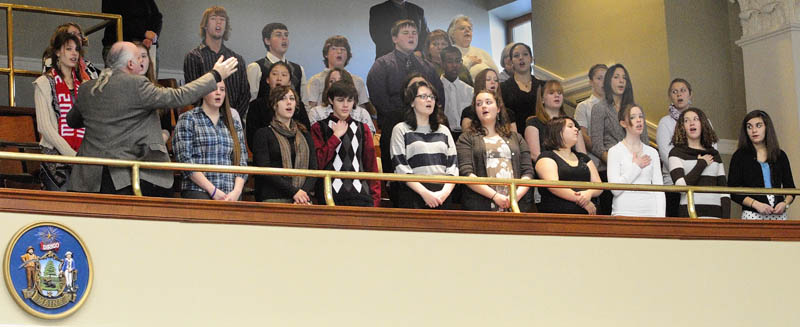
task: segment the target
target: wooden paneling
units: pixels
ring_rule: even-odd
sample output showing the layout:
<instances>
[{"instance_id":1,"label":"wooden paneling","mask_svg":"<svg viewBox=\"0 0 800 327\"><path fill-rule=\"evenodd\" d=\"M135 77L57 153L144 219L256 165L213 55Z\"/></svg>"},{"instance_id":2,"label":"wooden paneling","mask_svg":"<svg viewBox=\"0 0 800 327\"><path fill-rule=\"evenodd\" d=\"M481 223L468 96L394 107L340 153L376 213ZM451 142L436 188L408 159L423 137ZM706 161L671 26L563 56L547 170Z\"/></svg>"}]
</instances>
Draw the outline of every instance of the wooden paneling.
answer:
<instances>
[{"instance_id":1,"label":"wooden paneling","mask_svg":"<svg viewBox=\"0 0 800 327\"><path fill-rule=\"evenodd\" d=\"M599 216L578 216L530 213L525 214L397 209L393 208L368 208L308 206L246 202L233 203L197 200L144 198L121 196L0 189L0 211L68 216L165 221L175 221L195 223L241 224L323 228L472 233L581 236L675 239L770 240L800 240L800 221L769 221L759 222L731 220L674 218L639 218Z\"/></svg>"},{"instance_id":2,"label":"wooden paneling","mask_svg":"<svg viewBox=\"0 0 800 327\"><path fill-rule=\"evenodd\" d=\"M36 128L35 108L0 106L0 141L4 143L0 148L3 151L10 151L31 152L38 153L38 134ZM17 186L28 188L39 183L29 183L30 180L34 180L33 176L37 174L39 167L39 162L30 162L10 160L2 160L0 163L0 172L3 176L1 182L8 186L10 186L6 177L10 177L12 181L18 182L16 179L26 180Z\"/></svg>"}]
</instances>

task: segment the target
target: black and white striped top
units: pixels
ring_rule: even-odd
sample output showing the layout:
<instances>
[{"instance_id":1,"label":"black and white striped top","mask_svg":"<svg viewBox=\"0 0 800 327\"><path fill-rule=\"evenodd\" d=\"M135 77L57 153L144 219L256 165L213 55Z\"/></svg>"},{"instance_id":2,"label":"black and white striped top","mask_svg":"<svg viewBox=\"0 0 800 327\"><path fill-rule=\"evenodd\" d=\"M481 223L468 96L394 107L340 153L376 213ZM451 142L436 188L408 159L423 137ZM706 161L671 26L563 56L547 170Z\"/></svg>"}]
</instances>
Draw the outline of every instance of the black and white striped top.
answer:
<instances>
[{"instance_id":1,"label":"black and white striped top","mask_svg":"<svg viewBox=\"0 0 800 327\"><path fill-rule=\"evenodd\" d=\"M393 127L391 142L391 156L395 174L443 175L458 176L457 157L455 145L449 130L444 124L440 124L438 129L432 132L429 126L420 126L414 131L408 124L402 122Z\"/></svg>"},{"instance_id":2,"label":"black and white striped top","mask_svg":"<svg viewBox=\"0 0 800 327\"><path fill-rule=\"evenodd\" d=\"M680 186L690 185L697 186L727 186L727 182L724 165L718 151L714 149L701 150L690 148L686 146L676 146L670 151L668 161L671 177L675 185ZM695 205L698 217L711 217L726 218L730 217L730 195L713 193L694 193ZM686 193L682 193L680 203L680 213L684 216L688 216ZM698 155L702 155L710 154L714 157L712 164L706 164L705 160L698 159Z\"/></svg>"}]
</instances>

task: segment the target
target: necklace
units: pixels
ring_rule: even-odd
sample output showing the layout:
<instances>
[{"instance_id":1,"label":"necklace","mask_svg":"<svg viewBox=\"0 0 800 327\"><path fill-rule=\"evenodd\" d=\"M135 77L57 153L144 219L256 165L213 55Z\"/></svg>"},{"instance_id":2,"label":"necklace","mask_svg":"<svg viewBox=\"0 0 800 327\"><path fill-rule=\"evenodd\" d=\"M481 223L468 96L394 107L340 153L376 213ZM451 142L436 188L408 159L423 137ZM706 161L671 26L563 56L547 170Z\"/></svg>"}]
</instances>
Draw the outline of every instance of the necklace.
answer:
<instances>
[{"instance_id":1,"label":"necklace","mask_svg":"<svg viewBox=\"0 0 800 327\"><path fill-rule=\"evenodd\" d=\"M519 84L524 85L529 87L532 83L532 78L528 75L522 75L521 77L515 76L514 78Z\"/></svg>"},{"instance_id":2,"label":"necklace","mask_svg":"<svg viewBox=\"0 0 800 327\"><path fill-rule=\"evenodd\" d=\"M622 142L629 151L635 156L637 156L643 149L641 142L630 144L624 140Z\"/></svg>"},{"instance_id":3,"label":"necklace","mask_svg":"<svg viewBox=\"0 0 800 327\"><path fill-rule=\"evenodd\" d=\"M561 157L565 159L571 158L572 153L571 149L559 149L555 150L552 150Z\"/></svg>"}]
</instances>

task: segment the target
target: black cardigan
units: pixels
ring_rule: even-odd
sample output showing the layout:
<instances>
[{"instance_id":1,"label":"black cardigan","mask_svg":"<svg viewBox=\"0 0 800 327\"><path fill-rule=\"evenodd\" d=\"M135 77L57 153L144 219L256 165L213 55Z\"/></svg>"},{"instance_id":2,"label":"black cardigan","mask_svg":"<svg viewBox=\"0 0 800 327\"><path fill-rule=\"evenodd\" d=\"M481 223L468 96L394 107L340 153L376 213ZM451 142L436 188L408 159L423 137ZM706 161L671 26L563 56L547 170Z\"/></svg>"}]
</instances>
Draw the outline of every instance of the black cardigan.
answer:
<instances>
[{"instance_id":1,"label":"black cardigan","mask_svg":"<svg viewBox=\"0 0 800 327\"><path fill-rule=\"evenodd\" d=\"M280 147L273 130L269 127L263 127L256 132L254 136L252 150L253 154L254 166L263 167L283 168L282 163ZM291 176L269 175L255 175L255 188L257 201L262 201L266 199L291 199L300 189L292 186L291 181ZM309 158L308 169L313 170L317 169L316 153L313 140L308 132L302 132L309 147ZM315 185L316 178L306 178L302 188L310 197ZM288 140L292 147L292 156L296 155L293 138Z\"/></svg>"},{"instance_id":2,"label":"black cardigan","mask_svg":"<svg viewBox=\"0 0 800 327\"><path fill-rule=\"evenodd\" d=\"M728 187L757 187L762 188L765 186L761 167L757 159L754 149L748 147L738 149L734 154L731 160L728 182ZM787 155L781 150L777 161L773 163L769 163L772 185L773 188L795 188L790 165ZM731 194L732 200L741 205L744 210L758 212L752 208L743 204L743 200L748 196L760 202L769 204L766 195ZM784 196L780 195L776 195L776 204L784 200Z\"/></svg>"}]
</instances>

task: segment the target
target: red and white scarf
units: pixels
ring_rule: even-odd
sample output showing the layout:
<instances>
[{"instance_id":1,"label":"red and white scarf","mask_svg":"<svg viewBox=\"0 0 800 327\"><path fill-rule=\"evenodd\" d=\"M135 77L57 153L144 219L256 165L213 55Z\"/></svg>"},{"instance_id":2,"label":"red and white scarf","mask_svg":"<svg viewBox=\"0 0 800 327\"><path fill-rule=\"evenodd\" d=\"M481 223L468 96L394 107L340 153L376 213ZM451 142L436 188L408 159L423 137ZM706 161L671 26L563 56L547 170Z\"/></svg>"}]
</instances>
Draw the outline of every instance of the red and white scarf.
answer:
<instances>
[{"instance_id":1,"label":"red and white scarf","mask_svg":"<svg viewBox=\"0 0 800 327\"><path fill-rule=\"evenodd\" d=\"M67 115L72 108L74 100L68 86L61 76L59 76L55 69L51 69L50 73L54 80L55 96L54 102L58 105L57 111L59 116L58 123L59 133L76 152L78 150L84 137L85 128L75 129L69 126L66 119ZM75 74L75 69L71 72L76 95L80 83Z\"/></svg>"}]
</instances>

